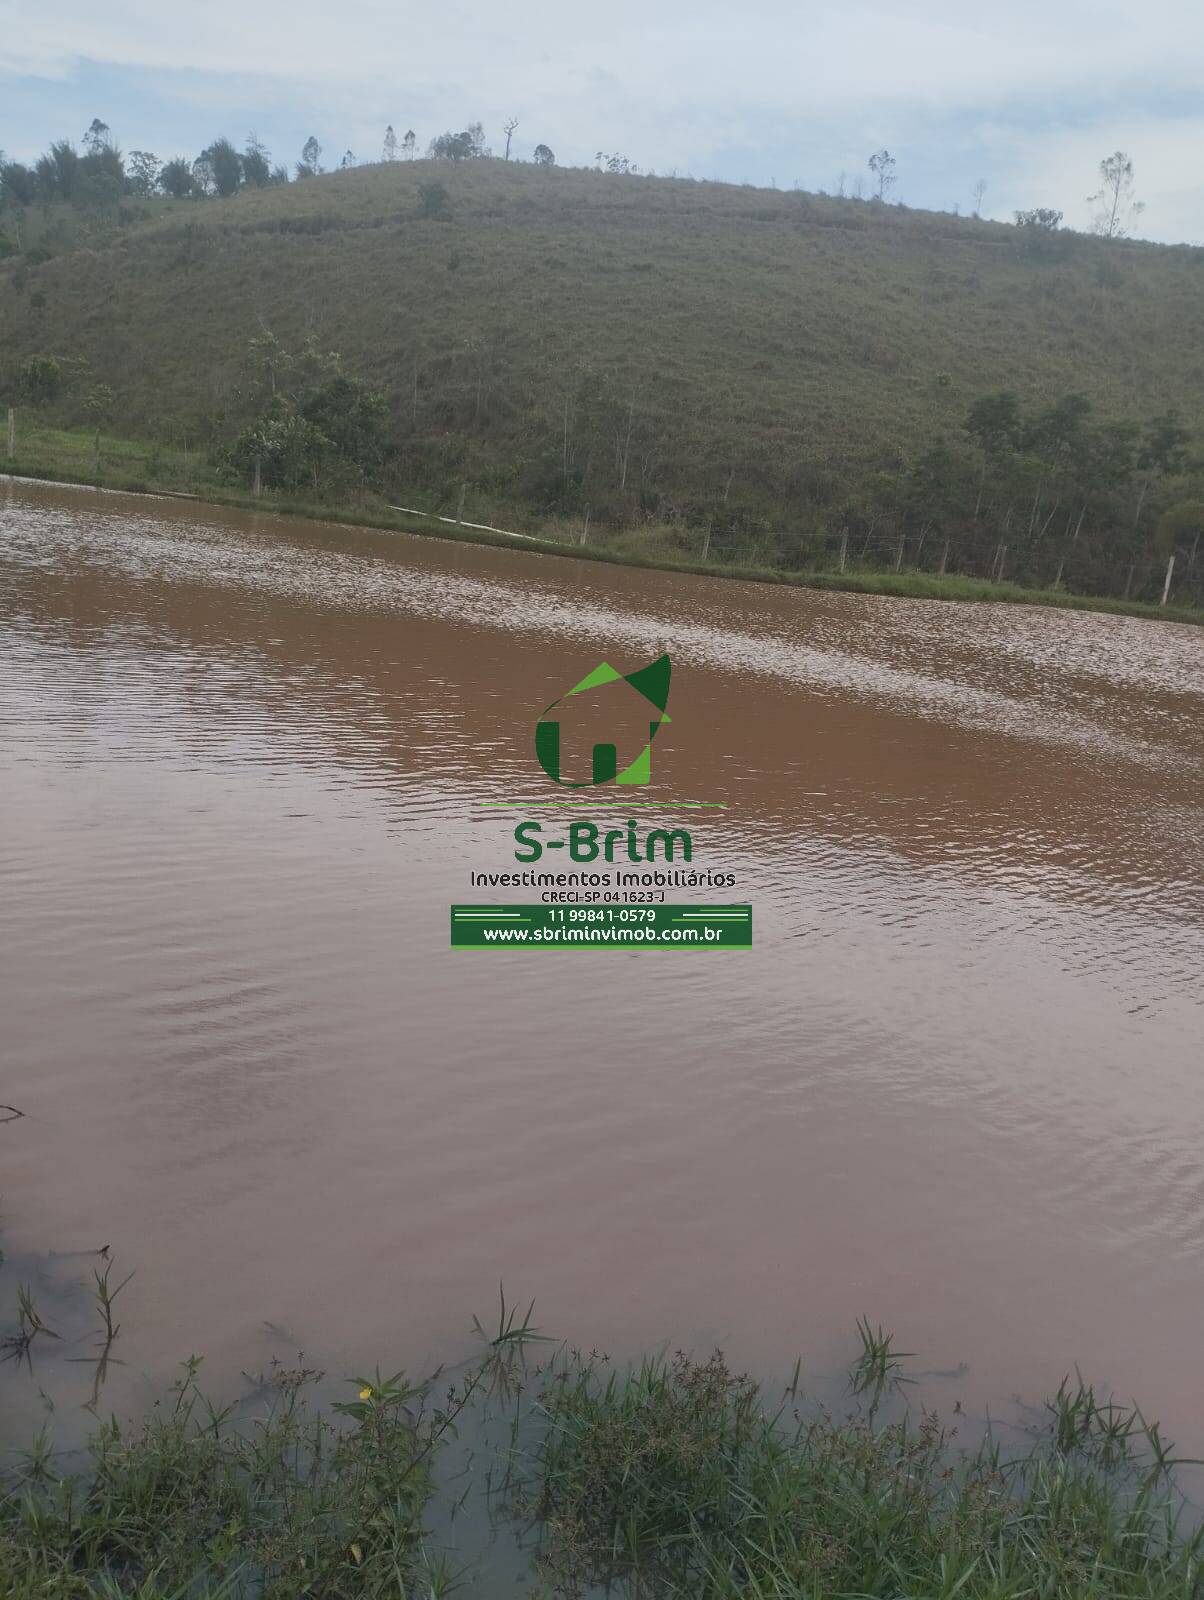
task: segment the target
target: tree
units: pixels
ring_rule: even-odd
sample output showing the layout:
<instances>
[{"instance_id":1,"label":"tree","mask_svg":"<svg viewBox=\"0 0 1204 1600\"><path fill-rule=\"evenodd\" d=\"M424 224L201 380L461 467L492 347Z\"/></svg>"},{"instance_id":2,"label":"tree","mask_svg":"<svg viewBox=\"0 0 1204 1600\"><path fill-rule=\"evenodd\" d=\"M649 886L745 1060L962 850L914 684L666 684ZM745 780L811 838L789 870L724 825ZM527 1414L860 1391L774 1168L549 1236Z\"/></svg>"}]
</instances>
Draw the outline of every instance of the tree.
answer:
<instances>
[{"instance_id":1,"label":"tree","mask_svg":"<svg viewBox=\"0 0 1204 1600\"><path fill-rule=\"evenodd\" d=\"M88 151L79 161L79 177L75 198L85 204L102 207L116 203L129 187L121 152L107 141Z\"/></svg>"},{"instance_id":2,"label":"tree","mask_svg":"<svg viewBox=\"0 0 1204 1600\"><path fill-rule=\"evenodd\" d=\"M870 156L867 164L877 183L877 197L879 201L885 201L887 194L897 180L895 174L896 160L885 148Z\"/></svg>"},{"instance_id":3,"label":"tree","mask_svg":"<svg viewBox=\"0 0 1204 1600\"><path fill-rule=\"evenodd\" d=\"M614 174L634 174L638 173L638 167L624 156L617 153L610 154L599 151L596 155L596 161L606 172Z\"/></svg>"},{"instance_id":4,"label":"tree","mask_svg":"<svg viewBox=\"0 0 1204 1600\"><path fill-rule=\"evenodd\" d=\"M477 155L471 133L467 130L457 133L449 132L435 138L430 144L428 154L435 159L447 159L457 163L463 160L472 158Z\"/></svg>"},{"instance_id":5,"label":"tree","mask_svg":"<svg viewBox=\"0 0 1204 1600\"><path fill-rule=\"evenodd\" d=\"M161 163L156 155L147 151L135 150L130 153L128 170L130 186L133 193L143 198L153 195L158 184Z\"/></svg>"},{"instance_id":6,"label":"tree","mask_svg":"<svg viewBox=\"0 0 1204 1600\"><path fill-rule=\"evenodd\" d=\"M320 165L321 147L315 136L309 135L303 147L301 157L296 169L298 178L312 177L321 173L322 169Z\"/></svg>"},{"instance_id":7,"label":"tree","mask_svg":"<svg viewBox=\"0 0 1204 1600\"><path fill-rule=\"evenodd\" d=\"M402 148L407 160L413 160L416 152L416 136L414 130L410 129L406 133L402 141Z\"/></svg>"},{"instance_id":8,"label":"tree","mask_svg":"<svg viewBox=\"0 0 1204 1600\"><path fill-rule=\"evenodd\" d=\"M265 412L242 432L230 449L227 458L232 469L247 478L252 477L258 464L264 486L293 490L308 481L316 483L318 468L330 448L330 442L286 400L278 396L272 400Z\"/></svg>"},{"instance_id":9,"label":"tree","mask_svg":"<svg viewBox=\"0 0 1204 1600\"><path fill-rule=\"evenodd\" d=\"M980 177L975 183L972 191L974 199L974 213L976 217L980 215L982 203L988 184L985 178Z\"/></svg>"},{"instance_id":10,"label":"tree","mask_svg":"<svg viewBox=\"0 0 1204 1600\"><path fill-rule=\"evenodd\" d=\"M1092 231L1109 240L1127 237L1144 208L1144 203L1134 200L1134 169L1132 161L1125 152L1119 150L1100 162L1099 167L1102 183L1099 191L1088 197L1088 203L1098 208L1092 222Z\"/></svg>"},{"instance_id":11,"label":"tree","mask_svg":"<svg viewBox=\"0 0 1204 1600\"><path fill-rule=\"evenodd\" d=\"M534 150L534 160L537 165L548 167L555 165L555 154L548 145L541 143Z\"/></svg>"},{"instance_id":12,"label":"tree","mask_svg":"<svg viewBox=\"0 0 1204 1600\"><path fill-rule=\"evenodd\" d=\"M391 124L386 127L383 144L383 158L387 163L398 159L398 139Z\"/></svg>"},{"instance_id":13,"label":"tree","mask_svg":"<svg viewBox=\"0 0 1204 1600\"><path fill-rule=\"evenodd\" d=\"M63 370L59 361L52 356L34 355L26 359L18 370L18 387L22 395L34 406L51 404L60 394L63 383Z\"/></svg>"},{"instance_id":14,"label":"tree","mask_svg":"<svg viewBox=\"0 0 1204 1600\"><path fill-rule=\"evenodd\" d=\"M243 165L242 158L230 140L224 137L218 139L201 154L199 161L207 170L209 183L219 196L228 197L238 190L243 180Z\"/></svg>"},{"instance_id":15,"label":"tree","mask_svg":"<svg viewBox=\"0 0 1204 1600\"><path fill-rule=\"evenodd\" d=\"M1060 210L1044 207L1014 212L1019 248L1027 255L1035 257L1050 257L1061 253L1062 244L1058 237L1058 231L1064 215Z\"/></svg>"},{"instance_id":16,"label":"tree","mask_svg":"<svg viewBox=\"0 0 1204 1600\"><path fill-rule=\"evenodd\" d=\"M69 141L61 140L51 145L49 152L38 159L35 171L39 190L44 198L72 199L75 195L80 176L81 163L79 155Z\"/></svg>"},{"instance_id":17,"label":"tree","mask_svg":"<svg viewBox=\"0 0 1204 1600\"><path fill-rule=\"evenodd\" d=\"M1204 529L1204 501L1182 501L1167 509L1158 520L1154 543L1161 554L1168 555L1181 550L1189 555L1189 568L1194 565L1195 558Z\"/></svg>"},{"instance_id":18,"label":"tree","mask_svg":"<svg viewBox=\"0 0 1204 1600\"><path fill-rule=\"evenodd\" d=\"M1170 410L1152 418L1146 426L1138 457L1138 465L1145 470L1167 476L1176 476L1183 472L1187 464L1187 447L1191 434L1181 425L1177 411Z\"/></svg>"},{"instance_id":19,"label":"tree","mask_svg":"<svg viewBox=\"0 0 1204 1600\"><path fill-rule=\"evenodd\" d=\"M424 183L419 186L419 213L425 217L440 217L446 215L448 210L448 192L444 185L437 183Z\"/></svg>"},{"instance_id":20,"label":"tree","mask_svg":"<svg viewBox=\"0 0 1204 1600\"><path fill-rule=\"evenodd\" d=\"M159 184L165 193L176 199L183 199L192 196L195 191L195 182L192 167L185 157L176 157L165 163L159 174Z\"/></svg>"},{"instance_id":21,"label":"tree","mask_svg":"<svg viewBox=\"0 0 1204 1600\"><path fill-rule=\"evenodd\" d=\"M97 153L111 142L111 131L108 125L98 118L94 118L83 136L83 141L86 151L92 154Z\"/></svg>"},{"instance_id":22,"label":"tree","mask_svg":"<svg viewBox=\"0 0 1204 1600\"><path fill-rule=\"evenodd\" d=\"M963 424L963 428L977 443L987 458L996 460L1007 452L1016 448L1021 437L1022 423L1018 398L1012 391L1000 391L980 398L973 404Z\"/></svg>"},{"instance_id":23,"label":"tree","mask_svg":"<svg viewBox=\"0 0 1204 1600\"><path fill-rule=\"evenodd\" d=\"M94 426L98 426L111 415L115 401L114 392L110 386L103 384L93 384L86 392L83 398L83 409L89 420Z\"/></svg>"},{"instance_id":24,"label":"tree","mask_svg":"<svg viewBox=\"0 0 1204 1600\"><path fill-rule=\"evenodd\" d=\"M517 129L519 125L519 119L515 117L511 119L504 124L504 129L506 136L506 142L504 160L509 161L510 157L511 143L513 134Z\"/></svg>"},{"instance_id":25,"label":"tree","mask_svg":"<svg viewBox=\"0 0 1204 1600\"><path fill-rule=\"evenodd\" d=\"M349 149L345 151L340 163L340 170L347 170L355 167L356 163L354 152Z\"/></svg>"},{"instance_id":26,"label":"tree","mask_svg":"<svg viewBox=\"0 0 1204 1600\"><path fill-rule=\"evenodd\" d=\"M1057 230L1063 219L1063 212L1050 208L1036 208L1029 210L1019 210L1014 213L1015 223L1018 228L1029 229L1035 232L1051 233Z\"/></svg>"},{"instance_id":27,"label":"tree","mask_svg":"<svg viewBox=\"0 0 1204 1600\"><path fill-rule=\"evenodd\" d=\"M386 448L385 428L388 408L385 394L360 381L340 375L308 394L301 403L300 412L307 422L330 443L337 454L367 473L378 467L384 459Z\"/></svg>"},{"instance_id":28,"label":"tree","mask_svg":"<svg viewBox=\"0 0 1204 1600\"><path fill-rule=\"evenodd\" d=\"M269 185L272 181L272 170L270 164L270 151L259 141L255 132L251 131L248 135L242 158L243 179L248 186L261 187Z\"/></svg>"},{"instance_id":29,"label":"tree","mask_svg":"<svg viewBox=\"0 0 1204 1600\"><path fill-rule=\"evenodd\" d=\"M15 205L27 205L33 203L37 192L37 180L35 172L24 164L16 162L7 162L0 165L0 203L7 203Z\"/></svg>"},{"instance_id":30,"label":"tree","mask_svg":"<svg viewBox=\"0 0 1204 1600\"><path fill-rule=\"evenodd\" d=\"M484 131L481 123L476 122L459 132L449 132L434 139L429 146L428 154L434 159L449 159L455 162L484 157L490 154L484 143Z\"/></svg>"}]
</instances>

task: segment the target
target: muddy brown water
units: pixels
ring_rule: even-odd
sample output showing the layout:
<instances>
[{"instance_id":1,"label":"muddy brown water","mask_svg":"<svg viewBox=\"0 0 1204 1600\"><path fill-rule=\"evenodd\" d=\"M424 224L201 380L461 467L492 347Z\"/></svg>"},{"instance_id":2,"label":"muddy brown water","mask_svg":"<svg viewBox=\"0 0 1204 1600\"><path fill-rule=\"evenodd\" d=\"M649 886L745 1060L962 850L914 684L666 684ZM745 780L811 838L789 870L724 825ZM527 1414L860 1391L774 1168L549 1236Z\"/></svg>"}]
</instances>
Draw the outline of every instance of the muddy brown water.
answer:
<instances>
[{"instance_id":1,"label":"muddy brown water","mask_svg":"<svg viewBox=\"0 0 1204 1600\"><path fill-rule=\"evenodd\" d=\"M221 1377L294 1347L339 1370L429 1361L493 1303L499 1278L556 1334L616 1351L716 1343L761 1372L832 1368L850 1354L858 1315L885 1323L924 1368L954 1369L967 1408L1047 1393L1071 1365L1165 1418L1179 1440L1204 1444L1204 1031L1202 1024L1204 633L1110 616L785 591L10 481L0 484L0 1097L26 1114L0 1130L4 1244L62 1313L103 1243L126 1271L119 1396L148 1394L193 1350ZM750 957L452 955L447 905L479 898L468 872L513 869L512 816L482 802L549 793L531 752L534 716L602 657L627 670L667 647L675 663L671 725L656 742L652 796L726 802L689 818L697 867L732 873L756 917ZM3 1319L12 1322L13 1262L0 1271ZM67 1379L64 1349L43 1356L42 1377Z\"/></svg>"}]
</instances>

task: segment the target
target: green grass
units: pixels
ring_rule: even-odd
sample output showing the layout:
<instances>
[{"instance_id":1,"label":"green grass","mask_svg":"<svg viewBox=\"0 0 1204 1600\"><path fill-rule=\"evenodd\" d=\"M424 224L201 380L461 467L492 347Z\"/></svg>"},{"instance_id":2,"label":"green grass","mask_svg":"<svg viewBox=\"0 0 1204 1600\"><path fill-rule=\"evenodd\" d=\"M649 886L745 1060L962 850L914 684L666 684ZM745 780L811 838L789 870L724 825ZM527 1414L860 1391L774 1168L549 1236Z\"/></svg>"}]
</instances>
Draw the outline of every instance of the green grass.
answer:
<instances>
[{"instance_id":1,"label":"green grass","mask_svg":"<svg viewBox=\"0 0 1204 1600\"><path fill-rule=\"evenodd\" d=\"M925 571L827 570L818 566L798 571L736 559L703 560L691 552L691 541L679 528L651 526L634 533L594 529L589 544L580 545L578 527L559 517L519 517L522 541L420 516L398 513L376 495L366 495L353 507L266 493L260 500L229 484L211 465L206 454L169 445L99 434L93 429L60 429L22 424L15 456L0 462L7 474L140 493L186 494L215 505L304 517L341 525L398 531L595 561L696 575L851 592L948 601L1000 602L1098 611L1201 625L1204 612L1196 607L1154 604L1025 587L955 574L939 575ZM483 512L471 506L465 513L474 522Z\"/></svg>"},{"instance_id":2,"label":"green grass","mask_svg":"<svg viewBox=\"0 0 1204 1600\"><path fill-rule=\"evenodd\" d=\"M1204 1593L1202 1534L1186 1520L1173 1448L1137 1410L1100 1397L1078 1377L1066 1380L1008 1448L990 1427L964 1447L931 1411L904 1406L902 1359L889 1335L864 1323L843 1402L829 1409L802 1395L798 1372L776 1399L721 1357L652 1359L620 1373L605 1359L558 1348L542 1369L528 1363L544 1336L503 1301L496 1333L475 1324L485 1350L442 1393L438 1373L422 1384L378 1373L349 1380L353 1396L321 1410L310 1396L322 1372L274 1366L238 1405L216 1406L200 1392L196 1359L141 1422L97 1422L80 1463L64 1468L47 1427L0 1481L0 1595L6 1600L137 1597L141 1600L346 1600L447 1595L469 1577L488 1595L491 1555L452 1557L432 1528L449 1530L474 1493L487 1501L494 1533L506 1524L529 1558L529 1584L506 1592L577 1597L605 1586L641 1600L770 1600L961 1595L966 1600L1138 1600L1190 1600Z\"/></svg>"},{"instance_id":3,"label":"green grass","mask_svg":"<svg viewBox=\"0 0 1204 1600\"><path fill-rule=\"evenodd\" d=\"M1019 1600L1023 1597L1186 1597L1201 1594L1201 1535L1181 1530L1170 1452L1137 1412L1102 1402L1082 1383L1062 1385L1032 1442L1010 1455L992 1435L965 1452L929 1412L878 1421L877 1404L841 1417L799 1405L789 1389L780 1407L716 1355L702 1363L680 1354L617 1377L596 1360L570 1356L545 1382L537 1407L543 1426L525 1508L540 1532L540 1562L548 1579L566 1594L617 1582L630 1593L686 1600L799 1600L803 1597L962 1597L966 1600ZM867 1339L850 1390L870 1353L874 1386L883 1372L881 1332Z\"/></svg>"},{"instance_id":4,"label":"green grass","mask_svg":"<svg viewBox=\"0 0 1204 1600\"><path fill-rule=\"evenodd\" d=\"M636 404L632 454L668 457L667 479L681 487L713 482L741 495L767 467L799 478L830 477L849 464L883 464L960 420L972 398L999 386L1039 399L1082 388L1108 416L1197 405L1204 343L1203 251L1134 243L1115 248L1070 235L1056 260L1034 262L1019 253L1014 230L1001 224L814 195L481 161L458 167L422 162L373 166L211 203L158 203L137 226L97 228L85 261L70 248L23 273L20 256L0 265L0 319L11 359L43 349L87 357L133 427L204 428L235 401L247 342L266 324L293 348L316 326L322 345L390 391L400 429L409 412L420 436L454 430L456 465L503 488L519 457L562 447L564 394L570 394L570 447L591 406ZM418 216L418 187L436 177L451 191L446 221Z\"/></svg>"},{"instance_id":5,"label":"green grass","mask_svg":"<svg viewBox=\"0 0 1204 1600\"><path fill-rule=\"evenodd\" d=\"M318 1373L277 1368L260 1381L256 1401L241 1414L208 1403L197 1388L198 1361L190 1360L181 1379L141 1424L100 1423L88 1442L86 1464L77 1472L63 1474L43 1433L7 1480L0 1503L0 1594L7 1600L43 1597L139 1596L143 1600L205 1600L260 1594L271 1597L442 1595L451 1586L448 1568L428 1547L422 1530L435 1460L465 1394L457 1389L445 1405L431 1406L429 1386L410 1386L401 1375L353 1380L359 1398L335 1405L333 1417L312 1409L304 1393Z\"/></svg>"}]
</instances>

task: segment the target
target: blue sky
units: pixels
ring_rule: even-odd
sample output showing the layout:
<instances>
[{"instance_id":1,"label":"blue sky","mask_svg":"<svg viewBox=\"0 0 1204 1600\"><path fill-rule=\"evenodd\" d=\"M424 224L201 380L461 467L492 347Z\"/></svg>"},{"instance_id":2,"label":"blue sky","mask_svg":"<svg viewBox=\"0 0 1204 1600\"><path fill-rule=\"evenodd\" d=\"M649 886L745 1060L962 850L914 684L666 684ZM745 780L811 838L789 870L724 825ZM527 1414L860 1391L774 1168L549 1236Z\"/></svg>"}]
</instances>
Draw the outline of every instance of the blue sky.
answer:
<instances>
[{"instance_id":1,"label":"blue sky","mask_svg":"<svg viewBox=\"0 0 1204 1600\"><path fill-rule=\"evenodd\" d=\"M1142 6L1026 0L980 11L954 0L785 4L751 0L741 7L677 0L573 8L556 0L518 0L494 7L391 4L378 0L163 4L156 0L0 0L0 149L26 160L63 134L77 139L95 115L108 122L122 148L193 155L220 133L241 141L251 128L290 167L311 132L333 166L348 147L361 159L379 158L385 124L415 129L422 147L434 134L479 119L496 149L507 117L518 116L517 155L545 141L563 163L589 163L598 149L622 152L644 169L808 189L856 186L870 152L886 145L898 159L896 197L910 204L971 210L976 179L986 179L983 213L1007 218L1017 206L1056 205L1072 226L1087 227L1100 158L1121 147L1131 155L1145 212L1136 229L1147 238L1204 243L1204 7L1195 0L1151 0Z\"/></svg>"}]
</instances>

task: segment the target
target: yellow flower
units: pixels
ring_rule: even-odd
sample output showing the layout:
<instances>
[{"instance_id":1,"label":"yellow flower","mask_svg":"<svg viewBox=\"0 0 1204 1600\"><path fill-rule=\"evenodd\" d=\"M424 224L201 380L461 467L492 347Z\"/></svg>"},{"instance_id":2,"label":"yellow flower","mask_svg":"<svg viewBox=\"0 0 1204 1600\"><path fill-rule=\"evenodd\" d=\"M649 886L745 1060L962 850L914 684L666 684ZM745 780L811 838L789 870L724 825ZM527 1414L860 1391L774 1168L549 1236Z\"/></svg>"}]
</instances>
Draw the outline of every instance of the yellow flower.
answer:
<instances>
[{"instance_id":1,"label":"yellow flower","mask_svg":"<svg viewBox=\"0 0 1204 1600\"><path fill-rule=\"evenodd\" d=\"M364 1386L359 1392L359 1400L367 1400L371 1398L373 1392L371 1386Z\"/></svg>"}]
</instances>

